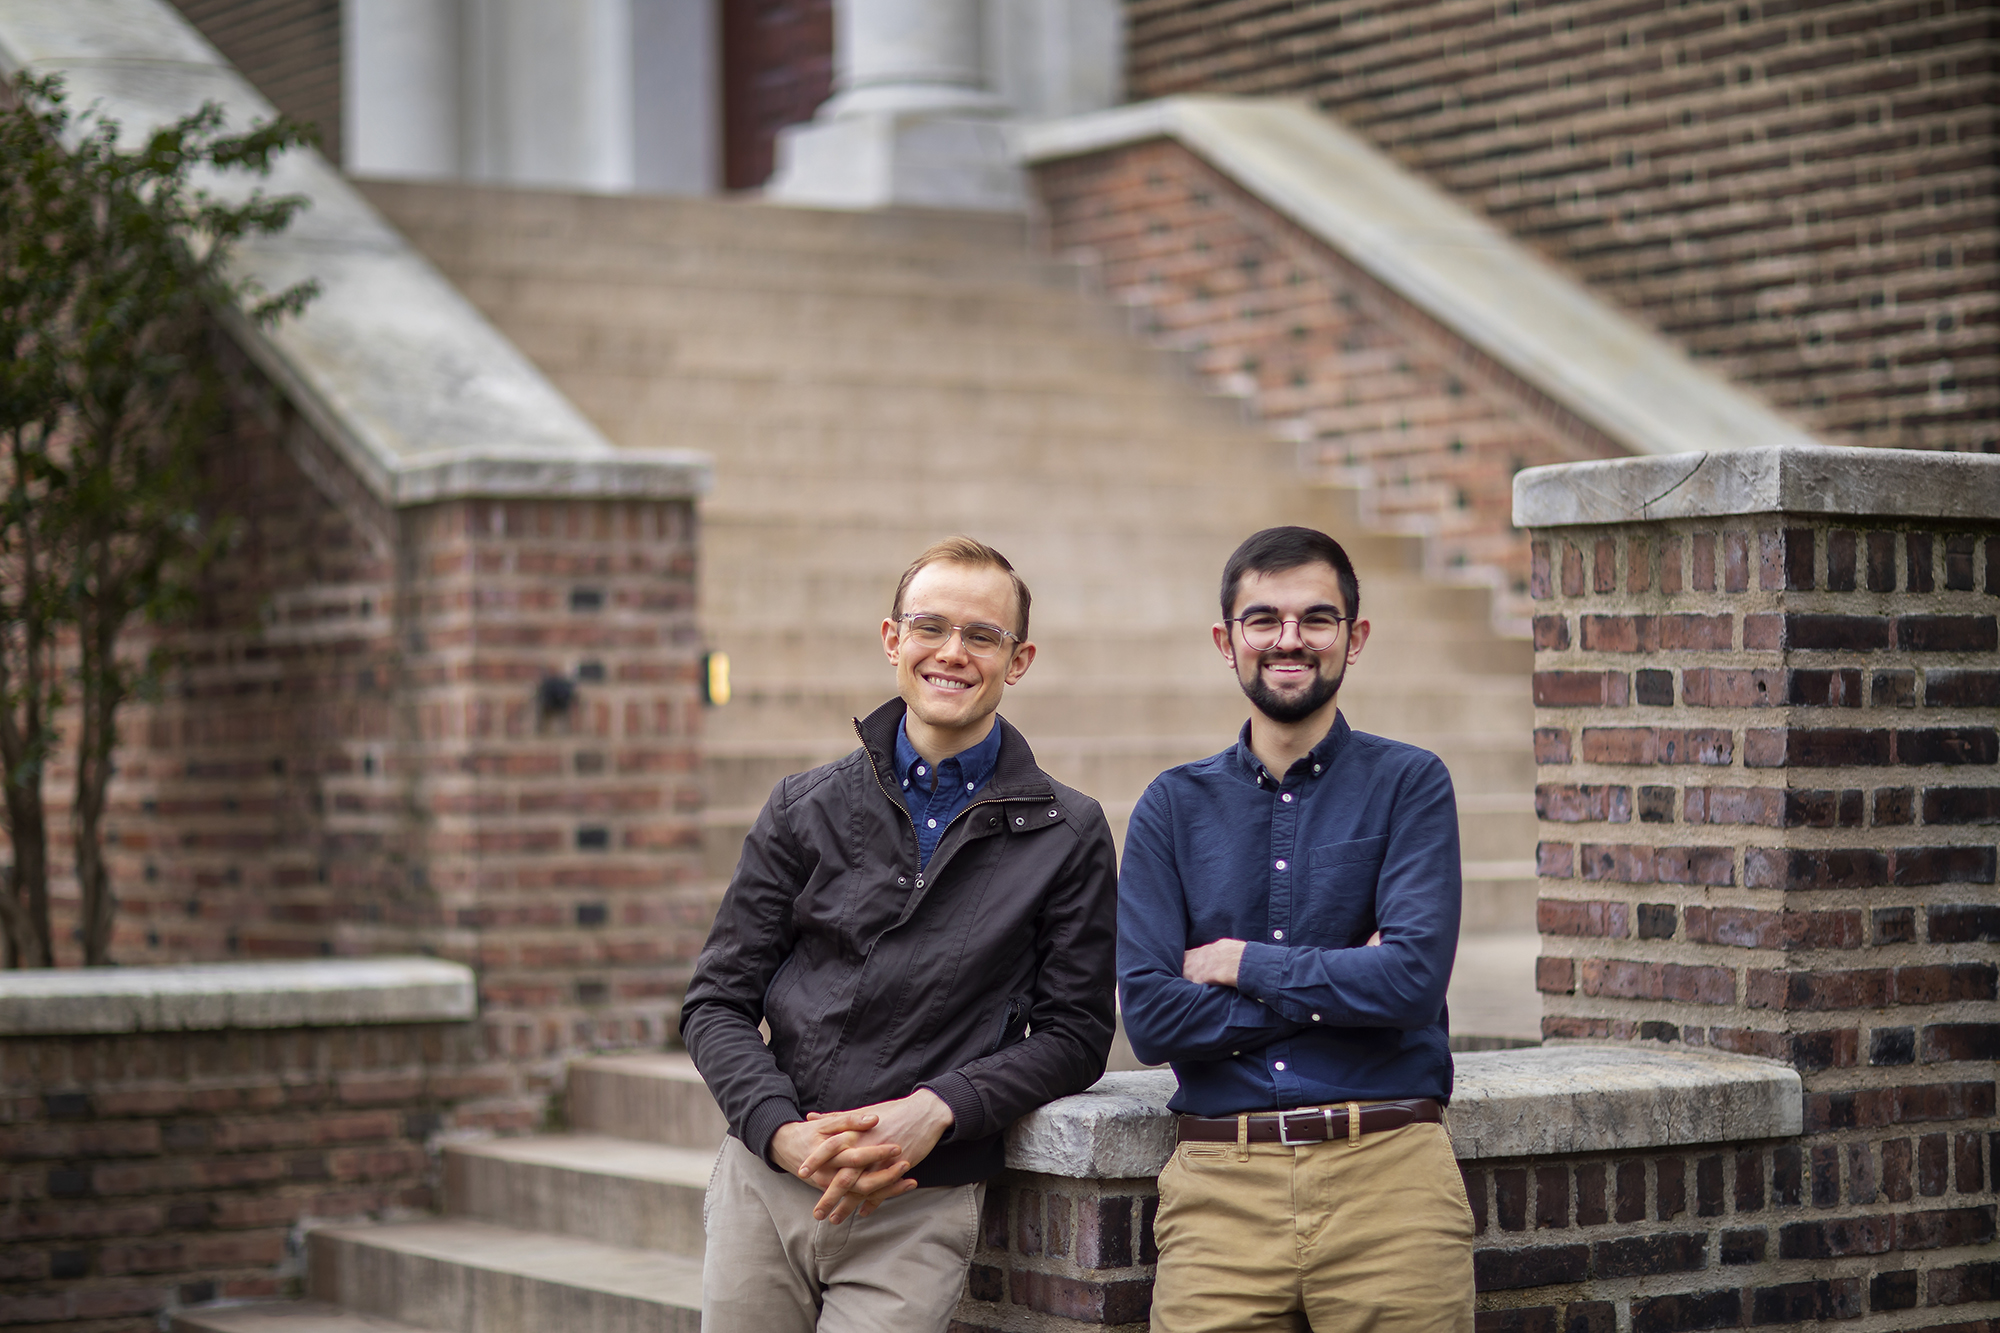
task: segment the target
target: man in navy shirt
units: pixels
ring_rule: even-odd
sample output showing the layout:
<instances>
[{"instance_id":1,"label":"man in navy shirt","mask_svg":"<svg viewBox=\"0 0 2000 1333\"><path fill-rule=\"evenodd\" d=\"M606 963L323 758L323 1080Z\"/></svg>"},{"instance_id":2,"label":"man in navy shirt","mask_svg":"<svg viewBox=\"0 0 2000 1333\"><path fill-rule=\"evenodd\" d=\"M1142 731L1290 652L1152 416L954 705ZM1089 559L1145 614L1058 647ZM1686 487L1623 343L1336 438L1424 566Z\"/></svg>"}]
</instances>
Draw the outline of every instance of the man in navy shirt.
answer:
<instances>
[{"instance_id":1,"label":"man in navy shirt","mask_svg":"<svg viewBox=\"0 0 2000 1333\"><path fill-rule=\"evenodd\" d=\"M1352 730L1336 704L1344 673L1368 641L1353 565L1336 541L1312 529L1285 527L1255 533L1227 561L1214 641L1254 708L1236 744L1218 755L1162 773L1130 816L1119 888L1119 979L1126 1032L1140 1059L1174 1064L1179 1146L1160 1176L1153 1328L1161 1333L1233 1329L1471 1330L1472 1319L1471 1213L1441 1116L1452 1082L1445 1001L1460 916L1460 861L1453 788L1442 761L1425 750Z\"/></svg>"}]
</instances>

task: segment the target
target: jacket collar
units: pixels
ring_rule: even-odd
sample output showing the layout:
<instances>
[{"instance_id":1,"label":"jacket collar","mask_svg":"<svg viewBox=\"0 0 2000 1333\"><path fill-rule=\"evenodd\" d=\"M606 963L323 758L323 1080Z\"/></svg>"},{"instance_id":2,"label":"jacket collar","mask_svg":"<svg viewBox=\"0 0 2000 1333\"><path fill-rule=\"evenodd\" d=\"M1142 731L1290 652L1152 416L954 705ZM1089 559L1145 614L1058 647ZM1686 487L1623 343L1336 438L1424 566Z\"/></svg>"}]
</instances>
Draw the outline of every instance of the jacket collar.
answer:
<instances>
[{"instance_id":1,"label":"jacket collar","mask_svg":"<svg viewBox=\"0 0 2000 1333\"><path fill-rule=\"evenodd\" d=\"M991 778L983 790L985 798L1047 799L1053 794L1051 780L1040 770L1025 738L1002 717L995 715L995 725L1001 736L1000 752ZM853 724L877 776L889 784L884 790L893 790L896 783L895 739L908 707L899 696L890 700L863 719L853 719Z\"/></svg>"}]
</instances>

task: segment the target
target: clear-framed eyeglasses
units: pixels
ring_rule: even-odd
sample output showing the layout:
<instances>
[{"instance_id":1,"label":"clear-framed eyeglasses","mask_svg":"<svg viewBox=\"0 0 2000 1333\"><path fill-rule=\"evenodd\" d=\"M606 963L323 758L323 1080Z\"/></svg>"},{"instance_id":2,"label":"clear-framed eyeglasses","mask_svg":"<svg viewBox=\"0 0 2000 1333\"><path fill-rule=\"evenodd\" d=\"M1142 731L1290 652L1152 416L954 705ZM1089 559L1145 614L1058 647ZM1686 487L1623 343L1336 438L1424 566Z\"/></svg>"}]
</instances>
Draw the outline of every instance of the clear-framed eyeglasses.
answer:
<instances>
[{"instance_id":1,"label":"clear-framed eyeglasses","mask_svg":"<svg viewBox=\"0 0 2000 1333\"><path fill-rule=\"evenodd\" d=\"M1264 652L1276 647L1282 638L1287 625L1296 625L1301 643L1309 651L1322 652L1332 648L1339 638L1342 624L1354 618L1335 613L1315 611L1298 618L1284 618L1268 612L1256 612L1233 620L1240 627L1245 644L1253 651Z\"/></svg>"},{"instance_id":2,"label":"clear-framed eyeglasses","mask_svg":"<svg viewBox=\"0 0 2000 1333\"><path fill-rule=\"evenodd\" d=\"M1018 635L989 624L954 625L942 616L906 613L899 617L903 627L903 633L917 645L927 650L935 650L945 647L955 630L964 650L974 656L984 658L995 656L1003 650L1008 640L1020 641Z\"/></svg>"}]
</instances>

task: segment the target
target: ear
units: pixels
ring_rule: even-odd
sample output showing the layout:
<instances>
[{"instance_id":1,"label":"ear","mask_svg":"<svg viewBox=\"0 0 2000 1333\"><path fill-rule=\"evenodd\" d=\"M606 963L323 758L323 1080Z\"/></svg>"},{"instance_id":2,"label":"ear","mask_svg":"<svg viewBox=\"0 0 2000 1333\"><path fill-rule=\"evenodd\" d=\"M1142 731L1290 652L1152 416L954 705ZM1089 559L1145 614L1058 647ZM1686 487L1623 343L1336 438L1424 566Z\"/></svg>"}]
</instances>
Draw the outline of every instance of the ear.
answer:
<instances>
[{"instance_id":1,"label":"ear","mask_svg":"<svg viewBox=\"0 0 2000 1333\"><path fill-rule=\"evenodd\" d=\"M888 661L893 665L899 665L900 622L885 618L880 625L884 651Z\"/></svg>"},{"instance_id":2,"label":"ear","mask_svg":"<svg viewBox=\"0 0 2000 1333\"><path fill-rule=\"evenodd\" d=\"M1230 626L1225 623L1218 623L1212 626L1212 637L1216 647L1227 664L1234 670L1237 664Z\"/></svg>"},{"instance_id":3,"label":"ear","mask_svg":"<svg viewBox=\"0 0 2000 1333\"><path fill-rule=\"evenodd\" d=\"M1012 685L1024 676L1036 655L1036 646L1031 642L1018 644L1010 662L1009 667L1003 679L1005 684Z\"/></svg>"},{"instance_id":4,"label":"ear","mask_svg":"<svg viewBox=\"0 0 2000 1333\"><path fill-rule=\"evenodd\" d=\"M1345 656L1347 664L1352 665L1358 658L1370 635L1370 623L1363 618L1351 623L1349 634L1349 643Z\"/></svg>"}]
</instances>

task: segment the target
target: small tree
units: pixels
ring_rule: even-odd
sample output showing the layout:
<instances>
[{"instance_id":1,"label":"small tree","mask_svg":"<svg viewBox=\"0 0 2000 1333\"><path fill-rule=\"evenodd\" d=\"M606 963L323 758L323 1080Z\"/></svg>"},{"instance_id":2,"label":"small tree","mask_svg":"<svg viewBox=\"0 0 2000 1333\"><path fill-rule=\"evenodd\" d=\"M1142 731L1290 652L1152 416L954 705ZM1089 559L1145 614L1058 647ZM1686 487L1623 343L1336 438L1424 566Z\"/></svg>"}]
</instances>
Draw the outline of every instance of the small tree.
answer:
<instances>
[{"instance_id":1,"label":"small tree","mask_svg":"<svg viewBox=\"0 0 2000 1333\"><path fill-rule=\"evenodd\" d=\"M166 624L189 603L192 576L214 555L226 528L204 509L202 451L220 426L227 388L215 351L212 310L232 305L263 325L300 310L317 289L308 282L271 297L228 269L234 247L243 237L280 231L306 202L295 196L225 202L196 182L215 170L267 174L275 154L306 141L309 130L285 120L225 134L221 109L212 103L121 151L117 122L87 112L73 124L59 82L23 77L0 115L0 421L7 448L0 525L0 753L12 864L0 892L0 919L10 966L52 966L44 775L60 743L56 717L72 695L76 704L75 789L71 813L85 962L106 963L116 905L101 839L121 705L157 675L159 651L134 659L126 639L140 617Z\"/></svg>"}]
</instances>

